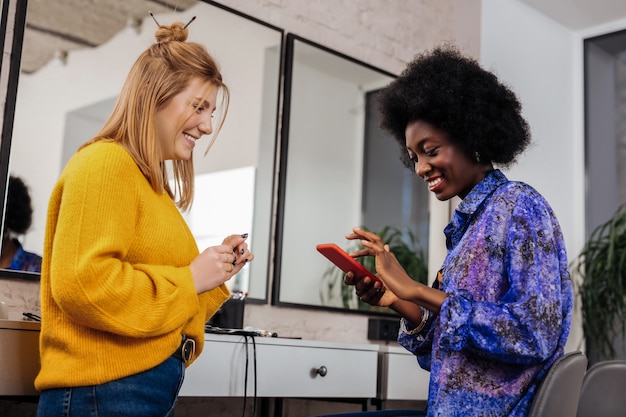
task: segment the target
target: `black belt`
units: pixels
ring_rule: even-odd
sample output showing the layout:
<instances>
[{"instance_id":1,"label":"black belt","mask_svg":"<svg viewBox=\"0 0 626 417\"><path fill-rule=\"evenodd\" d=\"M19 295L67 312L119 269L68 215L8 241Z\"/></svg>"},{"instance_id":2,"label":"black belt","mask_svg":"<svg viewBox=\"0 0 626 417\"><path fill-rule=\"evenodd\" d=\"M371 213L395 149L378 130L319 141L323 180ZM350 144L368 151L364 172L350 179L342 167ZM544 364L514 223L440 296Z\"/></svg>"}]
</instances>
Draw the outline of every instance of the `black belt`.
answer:
<instances>
[{"instance_id":1,"label":"black belt","mask_svg":"<svg viewBox=\"0 0 626 417\"><path fill-rule=\"evenodd\" d=\"M172 356L179 359L184 363L188 362L193 358L195 351L195 340L184 335L183 334L181 343L177 349L173 352Z\"/></svg>"}]
</instances>

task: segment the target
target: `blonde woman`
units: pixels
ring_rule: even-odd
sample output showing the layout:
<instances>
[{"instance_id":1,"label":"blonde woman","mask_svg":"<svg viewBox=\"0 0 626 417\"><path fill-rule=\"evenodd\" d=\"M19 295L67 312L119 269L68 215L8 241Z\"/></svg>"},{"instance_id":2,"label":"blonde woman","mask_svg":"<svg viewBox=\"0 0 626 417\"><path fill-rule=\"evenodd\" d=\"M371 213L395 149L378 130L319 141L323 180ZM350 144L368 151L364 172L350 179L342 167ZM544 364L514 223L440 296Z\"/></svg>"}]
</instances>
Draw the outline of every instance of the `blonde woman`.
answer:
<instances>
[{"instance_id":1,"label":"blonde woman","mask_svg":"<svg viewBox=\"0 0 626 417\"><path fill-rule=\"evenodd\" d=\"M96 137L81 147L64 169L52 193L49 203L41 278L42 323L40 344L41 370L35 381L36 388L41 391L37 416L171 416L184 376L184 370L203 350L204 324L230 295L224 283L254 258L246 243L246 235L234 234L225 238L222 244L200 251L179 210L188 209L192 203L194 173L192 155L203 136L213 134L208 150L227 113L229 93L216 62L202 45L187 41L187 25L158 26L155 43L140 56L131 69L112 114ZM213 125L213 112L222 114L218 127ZM175 186L169 186L170 167ZM215 202L229 204L216 196Z\"/></svg>"}]
</instances>

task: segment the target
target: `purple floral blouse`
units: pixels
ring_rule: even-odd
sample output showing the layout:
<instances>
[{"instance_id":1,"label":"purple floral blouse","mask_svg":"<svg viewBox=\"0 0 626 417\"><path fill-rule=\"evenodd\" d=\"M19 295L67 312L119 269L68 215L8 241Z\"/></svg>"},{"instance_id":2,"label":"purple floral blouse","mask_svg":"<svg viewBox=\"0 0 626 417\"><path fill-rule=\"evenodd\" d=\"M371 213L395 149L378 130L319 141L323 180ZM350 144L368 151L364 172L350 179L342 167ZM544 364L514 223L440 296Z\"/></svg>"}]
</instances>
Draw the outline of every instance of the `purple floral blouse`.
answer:
<instances>
[{"instance_id":1,"label":"purple floral blouse","mask_svg":"<svg viewBox=\"0 0 626 417\"><path fill-rule=\"evenodd\" d=\"M448 252L441 269L441 281L434 284L448 295L438 315L432 315L424 330L412 336L401 329L397 342L416 355L420 365L431 373L428 400L428 416L479 416L483 417L526 416L539 384L553 363L561 356L570 330L573 293L564 241L560 227L549 204L536 190L524 183L509 181L501 171L495 170L476 186L458 206L451 221L444 230Z\"/></svg>"}]
</instances>

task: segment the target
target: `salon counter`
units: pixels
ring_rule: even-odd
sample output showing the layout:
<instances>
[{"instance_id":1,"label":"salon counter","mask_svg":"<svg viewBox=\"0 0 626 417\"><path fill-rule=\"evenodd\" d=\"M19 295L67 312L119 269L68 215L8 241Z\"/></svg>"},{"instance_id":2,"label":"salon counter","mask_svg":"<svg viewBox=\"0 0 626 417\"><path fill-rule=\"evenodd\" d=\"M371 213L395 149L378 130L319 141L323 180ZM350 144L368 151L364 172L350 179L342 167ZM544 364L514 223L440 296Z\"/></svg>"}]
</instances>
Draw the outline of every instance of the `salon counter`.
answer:
<instances>
[{"instance_id":1,"label":"salon counter","mask_svg":"<svg viewBox=\"0 0 626 417\"><path fill-rule=\"evenodd\" d=\"M378 345L366 345L337 343L267 337L255 337L253 344L252 337L206 334L205 339L205 352L188 368L181 392L181 396L235 396L254 395L255 387L257 396L262 397L353 398L375 398L377 390L377 361L379 349Z\"/></svg>"},{"instance_id":2,"label":"salon counter","mask_svg":"<svg viewBox=\"0 0 626 417\"><path fill-rule=\"evenodd\" d=\"M393 345L381 346L379 355L378 390L377 397L380 401L395 400L417 400L426 401L428 397L428 392L430 373L420 367L415 356L399 345Z\"/></svg>"},{"instance_id":3,"label":"salon counter","mask_svg":"<svg viewBox=\"0 0 626 417\"><path fill-rule=\"evenodd\" d=\"M205 352L187 369L184 383L179 394L183 397L238 397L330 399L361 402L366 410L373 401L383 404L387 400L427 400L428 373L420 369L414 357L397 345L387 346L375 344L352 344L270 337L256 337L235 335L205 334ZM33 381L39 369L38 359L39 323L24 321L0 320L0 368L4 374L0 378L0 396L37 396Z\"/></svg>"},{"instance_id":4,"label":"salon counter","mask_svg":"<svg viewBox=\"0 0 626 417\"><path fill-rule=\"evenodd\" d=\"M39 354L38 349L40 324L36 322L7 320L0 320L0 369L2 373L0 377L0 396L28 396L39 395L32 384L39 370Z\"/></svg>"}]
</instances>

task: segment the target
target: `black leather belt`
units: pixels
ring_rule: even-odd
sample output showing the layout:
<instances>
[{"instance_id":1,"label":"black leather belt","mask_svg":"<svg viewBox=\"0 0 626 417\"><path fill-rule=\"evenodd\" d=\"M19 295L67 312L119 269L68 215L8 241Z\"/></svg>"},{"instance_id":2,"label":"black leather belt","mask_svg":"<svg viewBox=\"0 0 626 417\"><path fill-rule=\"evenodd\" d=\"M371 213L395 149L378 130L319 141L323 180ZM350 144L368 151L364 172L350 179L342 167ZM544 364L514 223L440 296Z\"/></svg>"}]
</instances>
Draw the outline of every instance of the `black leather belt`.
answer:
<instances>
[{"instance_id":1,"label":"black leather belt","mask_svg":"<svg viewBox=\"0 0 626 417\"><path fill-rule=\"evenodd\" d=\"M180 359L183 363L187 363L193 358L195 351L195 340L184 335L183 335L181 343L177 349L173 352L172 356Z\"/></svg>"}]
</instances>

